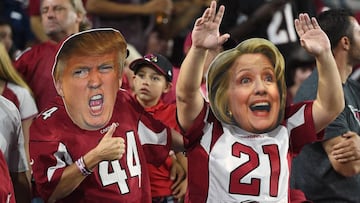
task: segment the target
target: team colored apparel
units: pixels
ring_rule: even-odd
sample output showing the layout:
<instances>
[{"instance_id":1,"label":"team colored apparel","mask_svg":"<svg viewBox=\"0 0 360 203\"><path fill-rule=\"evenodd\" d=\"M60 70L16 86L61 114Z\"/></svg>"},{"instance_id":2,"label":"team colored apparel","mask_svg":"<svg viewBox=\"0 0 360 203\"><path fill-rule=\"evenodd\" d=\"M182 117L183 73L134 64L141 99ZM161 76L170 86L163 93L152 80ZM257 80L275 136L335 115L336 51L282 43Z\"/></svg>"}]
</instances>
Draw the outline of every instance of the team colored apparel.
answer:
<instances>
[{"instance_id":1,"label":"team colored apparel","mask_svg":"<svg viewBox=\"0 0 360 203\"><path fill-rule=\"evenodd\" d=\"M7 164L4 157L3 153L0 151L0 195L0 202L5 203L16 203L15 196L14 192L13 187L12 181L10 176ZM0 135L1 137L1 133Z\"/></svg>"},{"instance_id":2,"label":"team colored apparel","mask_svg":"<svg viewBox=\"0 0 360 203\"><path fill-rule=\"evenodd\" d=\"M287 108L285 112L285 120L276 128L270 132L262 134L256 134L245 131L235 126L231 126L220 122L215 118L207 102L199 115L194 122L193 126L184 135L187 140L185 147L187 149L188 167L188 188L189 194L187 202L196 203L210 202L215 203L224 202L228 203L251 202L285 203L290 202L288 193L289 189L288 184L292 156L298 153L305 144L319 139L315 131L312 113L312 102L296 104Z\"/></svg>"},{"instance_id":3,"label":"team colored apparel","mask_svg":"<svg viewBox=\"0 0 360 203\"><path fill-rule=\"evenodd\" d=\"M24 146L24 138L22 129L21 124L21 119L17 107L10 101L0 95L0 133L1 131L0 138L0 149L3 153L6 159L10 172L23 172L28 170L28 166Z\"/></svg>"},{"instance_id":4,"label":"team colored apparel","mask_svg":"<svg viewBox=\"0 0 360 203\"><path fill-rule=\"evenodd\" d=\"M293 168L291 176L291 184L292 188L301 189L309 200L321 203L330 202L334 203L351 202L360 202L360 174L349 177L345 177L337 173L333 168L327 154L323 148L321 142L316 142L305 146L301 152L293 161ZM343 88L345 100L345 107L342 113L330 124L325 129L324 139L330 139L340 136L348 131L352 131L360 135L360 83L349 78L344 85ZM312 97L315 95L311 95L311 91L306 91L303 89L305 91L300 93L306 98ZM313 80L317 81L317 77L313 77ZM314 84L316 82L310 82Z\"/></svg>"},{"instance_id":5,"label":"team colored apparel","mask_svg":"<svg viewBox=\"0 0 360 203\"><path fill-rule=\"evenodd\" d=\"M117 126L113 137L120 137L124 138L126 146L126 151L120 160L108 161L101 161L93 170L93 174L87 176L77 188L69 195L58 202L75 202L79 203L84 202L142 202L146 203L151 201L150 186L148 173L145 160L158 166L165 160L168 155L170 147L170 131L160 122L154 119L144 111L142 107L126 91L119 91L117 97L114 110L113 115L108 125L101 129L94 131L82 130L72 122L67 114L61 98L57 97L53 105L48 109L40 114L33 123L30 130L30 156L34 160L33 169L33 174L40 196L46 201L52 193L59 182L62 174L66 167L72 164L78 159L97 146L99 142L114 122Z\"/></svg>"},{"instance_id":6,"label":"team colored apparel","mask_svg":"<svg viewBox=\"0 0 360 203\"><path fill-rule=\"evenodd\" d=\"M165 162L160 166L155 166L152 164L148 164L150 179L152 197L159 197L172 196L172 192L171 187L173 182L170 178L170 171L172 164L172 160L169 155ZM176 117L176 104L164 104L161 99L157 105L144 109L148 112L156 119L162 122L169 127L173 129L177 126Z\"/></svg>"},{"instance_id":7,"label":"team colored apparel","mask_svg":"<svg viewBox=\"0 0 360 203\"><path fill-rule=\"evenodd\" d=\"M38 112L35 102L35 101L28 90L22 87L10 82L6 82L2 96L3 96L14 103L18 109L21 117L21 121L36 116Z\"/></svg>"},{"instance_id":8,"label":"team colored apparel","mask_svg":"<svg viewBox=\"0 0 360 203\"><path fill-rule=\"evenodd\" d=\"M27 14L26 8L28 2L23 0L2 0L0 4L0 18L4 21L9 23L11 27L12 32L13 46L10 50L10 57L13 58L13 53L17 49L22 50L26 48L28 44L34 41L34 36L31 29L29 18Z\"/></svg>"},{"instance_id":9,"label":"team colored apparel","mask_svg":"<svg viewBox=\"0 0 360 203\"><path fill-rule=\"evenodd\" d=\"M156 119L162 122L167 126L173 129L176 129L177 127L176 114L176 104L174 103L170 104L164 103L161 99L156 106L145 108L145 110L149 113Z\"/></svg>"},{"instance_id":10,"label":"team colored apparel","mask_svg":"<svg viewBox=\"0 0 360 203\"><path fill-rule=\"evenodd\" d=\"M30 87L32 89L38 110L41 111L45 108L51 99L57 95L52 76L52 68L58 47L56 43L48 41L34 46L30 48L25 51L16 59L15 63L15 67Z\"/></svg>"}]
</instances>

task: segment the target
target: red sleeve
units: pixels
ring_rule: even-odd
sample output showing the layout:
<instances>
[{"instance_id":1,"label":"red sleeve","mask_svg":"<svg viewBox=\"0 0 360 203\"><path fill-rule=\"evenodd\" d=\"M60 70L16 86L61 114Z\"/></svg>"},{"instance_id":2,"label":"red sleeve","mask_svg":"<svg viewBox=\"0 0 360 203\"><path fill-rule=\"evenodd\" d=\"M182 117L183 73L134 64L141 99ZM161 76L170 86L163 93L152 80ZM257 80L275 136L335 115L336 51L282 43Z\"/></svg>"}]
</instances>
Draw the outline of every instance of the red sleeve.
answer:
<instances>
[{"instance_id":1,"label":"red sleeve","mask_svg":"<svg viewBox=\"0 0 360 203\"><path fill-rule=\"evenodd\" d=\"M193 146L199 142L204 134L204 130L205 126L209 123L214 123L214 125L218 126L219 122L211 111L209 103L205 102L203 108L197 117L194 121L191 127L185 132L178 123L179 127L177 128L182 129L181 134L184 135L184 146L187 150Z\"/></svg>"},{"instance_id":2,"label":"red sleeve","mask_svg":"<svg viewBox=\"0 0 360 203\"><path fill-rule=\"evenodd\" d=\"M26 50L15 60L14 65L14 66L19 73L24 77L25 81L30 81L31 79L32 74L31 73L35 71L33 70L28 70L33 68L30 68L36 65L34 64L35 60L31 60L37 57L33 55L34 52L29 50L33 49L31 48ZM28 78L25 77L28 76ZM29 76L30 74L30 78Z\"/></svg>"},{"instance_id":3,"label":"red sleeve","mask_svg":"<svg viewBox=\"0 0 360 203\"><path fill-rule=\"evenodd\" d=\"M303 102L293 105L287 108L287 115L286 117L288 125L292 125L294 127L290 127L290 144L291 148L290 149L295 155L299 153L304 145L317 141L321 140L323 133L317 134L315 128L314 122L312 114L313 101L306 101L308 102Z\"/></svg>"},{"instance_id":4,"label":"red sleeve","mask_svg":"<svg viewBox=\"0 0 360 203\"><path fill-rule=\"evenodd\" d=\"M63 161L56 158L55 156L59 157L64 155L64 148L60 148L60 143L50 132L43 130L43 123L39 122L39 118L33 122L33 123L30 129L30 156L33 163L32 168L35 181L37 189L41 197L46 201L50 196L59 182L66 165Z\"/></svg>"}]
</instances>

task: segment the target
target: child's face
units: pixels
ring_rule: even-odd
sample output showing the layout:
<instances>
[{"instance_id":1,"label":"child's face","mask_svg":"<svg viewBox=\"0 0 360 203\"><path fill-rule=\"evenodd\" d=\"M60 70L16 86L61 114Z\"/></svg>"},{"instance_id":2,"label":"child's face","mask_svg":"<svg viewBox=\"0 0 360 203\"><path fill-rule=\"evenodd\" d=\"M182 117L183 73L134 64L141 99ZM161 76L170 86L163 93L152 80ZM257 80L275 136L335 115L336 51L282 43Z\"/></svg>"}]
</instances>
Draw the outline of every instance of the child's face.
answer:
<instances>
[{"instance_id":1,"label":"child's face","mask_svg":"<svg viewBox=\"0 0 360 203\"><path fill-rule=\"evenodd\" d=\"M166 80L165 76L148 66L144 65L144 66L140 68L137 72L134 77L134 92L136 96L138 101L140 102L142 106L146 107L150 107L156 105L161 97L162 94L168 92L170 88L169 84Z\"/></svg>"},{"instance_id":2,"label":"child's face","mask_svg":"<svg viewBox=\"0 0 360 203\"><path fill-rule=\"evenodd\" d=\"M0 42L4 43L6 49L8 52L13 44L12 35L11 27L7 25L3 25L1 26L0 27Z\"/></svg>"},{"instance_id":3,"label":"child's face","mask_svg":"<svg viewBox=\"0 0 360 203\"><path fill-rule=\"evenodd\" d=\"M228 88L229 108L234 118L241 128L247 131L257 133L264 132L272 128L277 124L280 108L280 96L273 66L268 58L262 54L256 53L258 54L245 54L238 57L231 68L231 75Z\"/></svg>"}]
</instances>

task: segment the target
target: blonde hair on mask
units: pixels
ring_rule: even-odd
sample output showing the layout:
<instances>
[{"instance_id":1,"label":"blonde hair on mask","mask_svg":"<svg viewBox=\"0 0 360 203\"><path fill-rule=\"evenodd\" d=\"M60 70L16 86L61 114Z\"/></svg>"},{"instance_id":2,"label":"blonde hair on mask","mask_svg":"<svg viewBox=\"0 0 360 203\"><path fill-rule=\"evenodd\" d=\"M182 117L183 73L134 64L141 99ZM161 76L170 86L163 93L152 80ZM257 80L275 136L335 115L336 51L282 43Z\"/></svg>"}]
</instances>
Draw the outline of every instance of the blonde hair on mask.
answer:
<instances>
[{"instance_id":1,"label":"blonde hair on mask","mask_svg":"<svg viewBox=\"0 0 360 203\"><path fill-rule=\"evenodd\" d=\"M229 113L229 100L227 90L228 92L231 71L229 71L236 59L243 54L254 53L260 53L267 57L271 62L273 66L280 95L280 110L278 118L278 125L283 120L284 116L286 101L285 65L284 59L277 47L271 42L262 38L252 38L242 42L234 48L221 53L214 59L209 68L207 78L207 86L210 105L216 117L222 122L227 124L238 125Z\"/></svg>"}]
</instances>

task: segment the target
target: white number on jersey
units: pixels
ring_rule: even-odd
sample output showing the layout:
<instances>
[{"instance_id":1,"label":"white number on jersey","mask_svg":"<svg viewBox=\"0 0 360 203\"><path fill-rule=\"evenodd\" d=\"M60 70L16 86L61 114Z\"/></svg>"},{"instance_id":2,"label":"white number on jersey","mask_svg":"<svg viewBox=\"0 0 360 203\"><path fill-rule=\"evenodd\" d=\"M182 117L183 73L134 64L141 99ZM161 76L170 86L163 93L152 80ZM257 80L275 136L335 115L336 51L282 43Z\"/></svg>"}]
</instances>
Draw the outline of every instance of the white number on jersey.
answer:
<instances>
[{"instance_id":1,"label":"white number on jersey","mask_svg":"<svg viewBox=\"0 0 360 203\"><path fill-rule=\"evenodd\" d=\"M58 107L53 107L45 111L41 114L43 117L42 116L43 120L45 120L50 117L51 117L52 113L54 113L57 109L58 111Z\"/></svg>"},{"instance_id":2,"label":"white number on jersey","mask_svg":"<svg viewBox=\"0 0 360 203\"><path fill-rule=\"evenodd\" d=\"M129 192L129 189L126 182L127 176L125 170L121 168L120 164L118 160L115 160L110 162L112 167L113 172L109 172L108 169L109 162L107 161L103 161L99 163L99 174L103 185L106 186L113 184L117 184L121 193L121 194L125 194Z\"/></svg>"},{"instance_id":3,"label":"white number on jersey","mask_svg":"<svg viewBox=\"0 0 360 203\"><path fill-rule=\"evenodd\" d=\"M128 185L126 181L128 177L125 170L121 166L119 160L115 160L110 162L108 161L103 161L99 163L99 173L102 184L106 186L113 184L117 184L122 195L130 192ZM127 142L127 166L130 173L130 177L134 177L138 176L139 184L139 188L141 185L141 166L139 156L136 145L135 137L134 132L127 132L126 135L127 139L126 144ZM112 170L109 173L109 162L111 165Z\"/></svg>"},{"instance_id":4,"label":"white number on jersey","mask_svg":"<svg viewBox=\"0 0 360 203\"><path fill-rule=\"evenodd\" d=\"M270 41L277 45L279 44L283 44L291 42L296 42L297 40L297 36L294 27L292 9L291 3L287 3L282 11L276 11L267 29L267 33ZM281 29L280 26L281 26L283 21L285 21L286 25L286 29Z\"/></svg>"}]
</instances>

